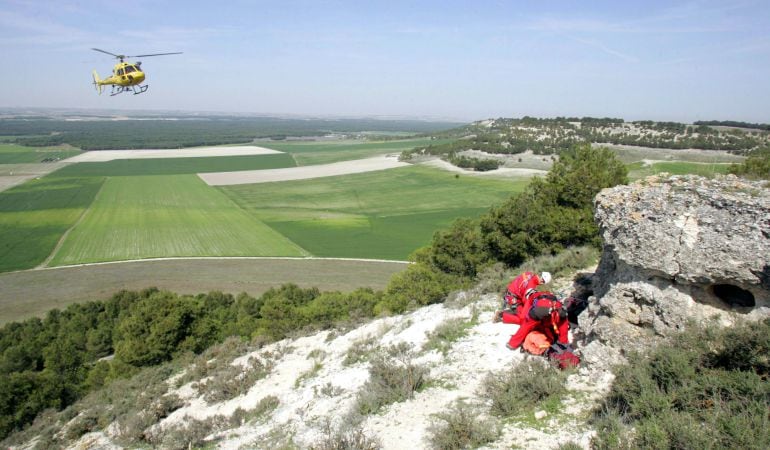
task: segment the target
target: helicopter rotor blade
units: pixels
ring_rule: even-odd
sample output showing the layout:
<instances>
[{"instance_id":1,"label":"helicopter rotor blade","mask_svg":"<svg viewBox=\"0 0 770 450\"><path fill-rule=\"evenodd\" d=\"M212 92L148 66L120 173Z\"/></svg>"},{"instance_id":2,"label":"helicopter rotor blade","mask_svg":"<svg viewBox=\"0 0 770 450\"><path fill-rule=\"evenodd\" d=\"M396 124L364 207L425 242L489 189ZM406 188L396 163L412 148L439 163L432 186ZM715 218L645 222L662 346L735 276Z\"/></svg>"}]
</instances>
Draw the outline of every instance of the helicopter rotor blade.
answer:
<instances>
[{"instance_id":1,"label":"helicopter rotor blade","mask_svg":"<svg viewBox=\"0 0 770 450\"><path fill-rule=\"evenodd\" d=\"M169 55L181 54L184 52L172 52L170 53L165 53L151 54L139 55L127 56L127 58L146 57L154 56Z\"/></svg>"},{"instance_id":2,"label":"helicopter rotor blade","mask_svg":"<svg viewBox=\"0 0 770 450\"><path fill-rule=\"evenodd\" d=\"M123 58L126 56L124 55L119 55L106 51L96 48L92 48L92 50L93 50L107 54L111 55L117 58Z\"/></svg>"}]
</instances>

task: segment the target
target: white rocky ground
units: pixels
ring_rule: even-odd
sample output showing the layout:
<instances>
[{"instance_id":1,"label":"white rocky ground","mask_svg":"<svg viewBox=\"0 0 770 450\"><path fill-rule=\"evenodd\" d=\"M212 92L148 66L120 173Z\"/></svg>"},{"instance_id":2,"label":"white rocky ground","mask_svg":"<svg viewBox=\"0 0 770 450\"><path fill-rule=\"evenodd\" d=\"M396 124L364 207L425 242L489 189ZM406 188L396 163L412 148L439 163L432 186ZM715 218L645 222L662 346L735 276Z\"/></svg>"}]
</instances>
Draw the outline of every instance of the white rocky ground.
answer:
<instances>
[{"instance_id":1,"label":"white rocky ground","mask_svg":"<svg viewBox=\"0 0 770 450\"><path fill-rule=\"evenodd\" d=\"M342 364L351 347L368 340L381 348L406 342L416 355L411 362L429 367L430 387L415 394L414 398L387 406L379 413L364 418L360 426L366 436L378 440L384 449L430 448L431 425L437 422L435 415L447 411L455 400L461 399L487 413L490 401L481 393L482 382L489 373L508 370L526 358L541 358L506 349L505 344L517 326L491 322L492 314L500 300L495 294L478 295L469 305L455 308L442 304L428 306L406 315L381 318L344 333L325 331L306 337L278 342L234 360L233 364L246 365L249 357L272 358L275 364L268 376L256 382L245 394L228 401L212 404L199 397L191 382L182 386L175 391L186 403L155 427L177 427L217 415L230 416L239 408L252 409L265 397L276 396L280 405L265 417L254 419L240 426L208 436L217 449L273 448L276 438L290 439L301 448L310 448L329 435L328 425L335 429L354 408L357 396L369 378L369 361L348 365ZM584 424L596 399L606 392L613 376L607 371L587 364L567 379L570 393L563 403L563 412L553 416L533 409L524 420L503 420L499 439L484 448L495 449L519 448L530 449L550 449L569 441L588 447L593 432ZM446 356L435 350L423 350L431 332L438 326L450 320L472 321L475 315L476 320L466 336L454 342ZM114 448L107 435L100 433L88 433L73 448Z\"/></svg>"},{"instance_id":2,"label":"white rocky ground","mask_svg":"<svg viewBox=\"0 0 770 450\"><path fill-rule=\"evenodd\" d=\"M528 168L519 168L503 167L493 170L480 172L461 168L441 159L432 159L421 163L423 165L434 167L453 172L476 176L499 177L529 177L535 175L545 175L548 171Z\"/></svg>"},{"instance_id":3,"label":"white rocky ground","mask_svg":"<svg viewBox=\"0 0 770 450\"><path fill-rule=\"evenodd\" d=\"M88 151L67 159L63 161L69 163L86 162L103 162L121 159L173 158L237 156L252 155L277 154L283 152L256 146L221 146L219 147L198 147L178 149L149 149L127 150L108 150Z\"/></svg>"}]
</instances>

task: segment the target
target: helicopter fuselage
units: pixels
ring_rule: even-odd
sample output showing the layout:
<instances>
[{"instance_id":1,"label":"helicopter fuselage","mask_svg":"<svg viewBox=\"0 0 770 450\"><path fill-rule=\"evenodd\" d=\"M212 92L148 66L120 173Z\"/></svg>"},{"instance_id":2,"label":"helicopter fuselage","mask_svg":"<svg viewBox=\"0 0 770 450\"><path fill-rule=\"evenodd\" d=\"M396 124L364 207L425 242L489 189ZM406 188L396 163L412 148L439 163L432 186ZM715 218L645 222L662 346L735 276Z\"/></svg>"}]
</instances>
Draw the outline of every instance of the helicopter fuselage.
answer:
<instances>
[{"instance_id":1,"label":"helicopter fuselage","mask_svg":"<svg viewBox=\"0 0 770 450\"><path fill-rule=\"evenodd\" d=\"M98 85L115 85L127 87L141 84L145 79L145 75L140 66L142 63L135 63L120 62L114 66L112 75L104 79L97 82Z\"/></svg>"}]
</instances>

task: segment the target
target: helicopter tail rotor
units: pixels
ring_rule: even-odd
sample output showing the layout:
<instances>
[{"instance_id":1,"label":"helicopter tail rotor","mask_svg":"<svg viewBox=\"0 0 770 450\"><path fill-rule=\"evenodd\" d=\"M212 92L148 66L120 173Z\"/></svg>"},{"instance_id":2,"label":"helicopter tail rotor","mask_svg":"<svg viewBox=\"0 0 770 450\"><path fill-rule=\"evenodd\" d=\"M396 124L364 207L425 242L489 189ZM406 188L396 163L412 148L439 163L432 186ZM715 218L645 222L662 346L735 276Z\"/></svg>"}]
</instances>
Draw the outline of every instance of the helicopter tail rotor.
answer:
<instances>
[{"instance_id":1,"label":"helicopter tail rotor","mask_svg":"<svg viewBox=\"0 0 770 450\"><path fill-rule=\"evenodd\" d=\"M93 70L93 83L98 93L100 94L102 93L103 85L99 82L103 80L101 80L96 70Z\"/></svg>"}]
</instances>

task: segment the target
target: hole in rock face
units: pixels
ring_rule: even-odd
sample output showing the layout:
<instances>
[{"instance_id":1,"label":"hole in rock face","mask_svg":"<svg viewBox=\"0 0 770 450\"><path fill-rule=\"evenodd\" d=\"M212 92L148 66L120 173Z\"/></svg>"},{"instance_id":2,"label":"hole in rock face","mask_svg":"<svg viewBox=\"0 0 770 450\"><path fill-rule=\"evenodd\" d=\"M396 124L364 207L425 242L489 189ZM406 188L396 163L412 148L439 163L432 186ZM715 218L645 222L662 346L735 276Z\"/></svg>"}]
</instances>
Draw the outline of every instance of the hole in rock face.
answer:
<instances>
[{"instance_id":1,"label":"hole in rock face","mask_svg":"<svg viewBox=\"0 0 770 450\"><path fill-rule=\"evenodd\" d=\"M717 297L731 306L740 307L752 307L756 306L754 295L749 291L733 285L727 284L717 284L712 286L712 291Z\"/></svg>"}]
</instances>

